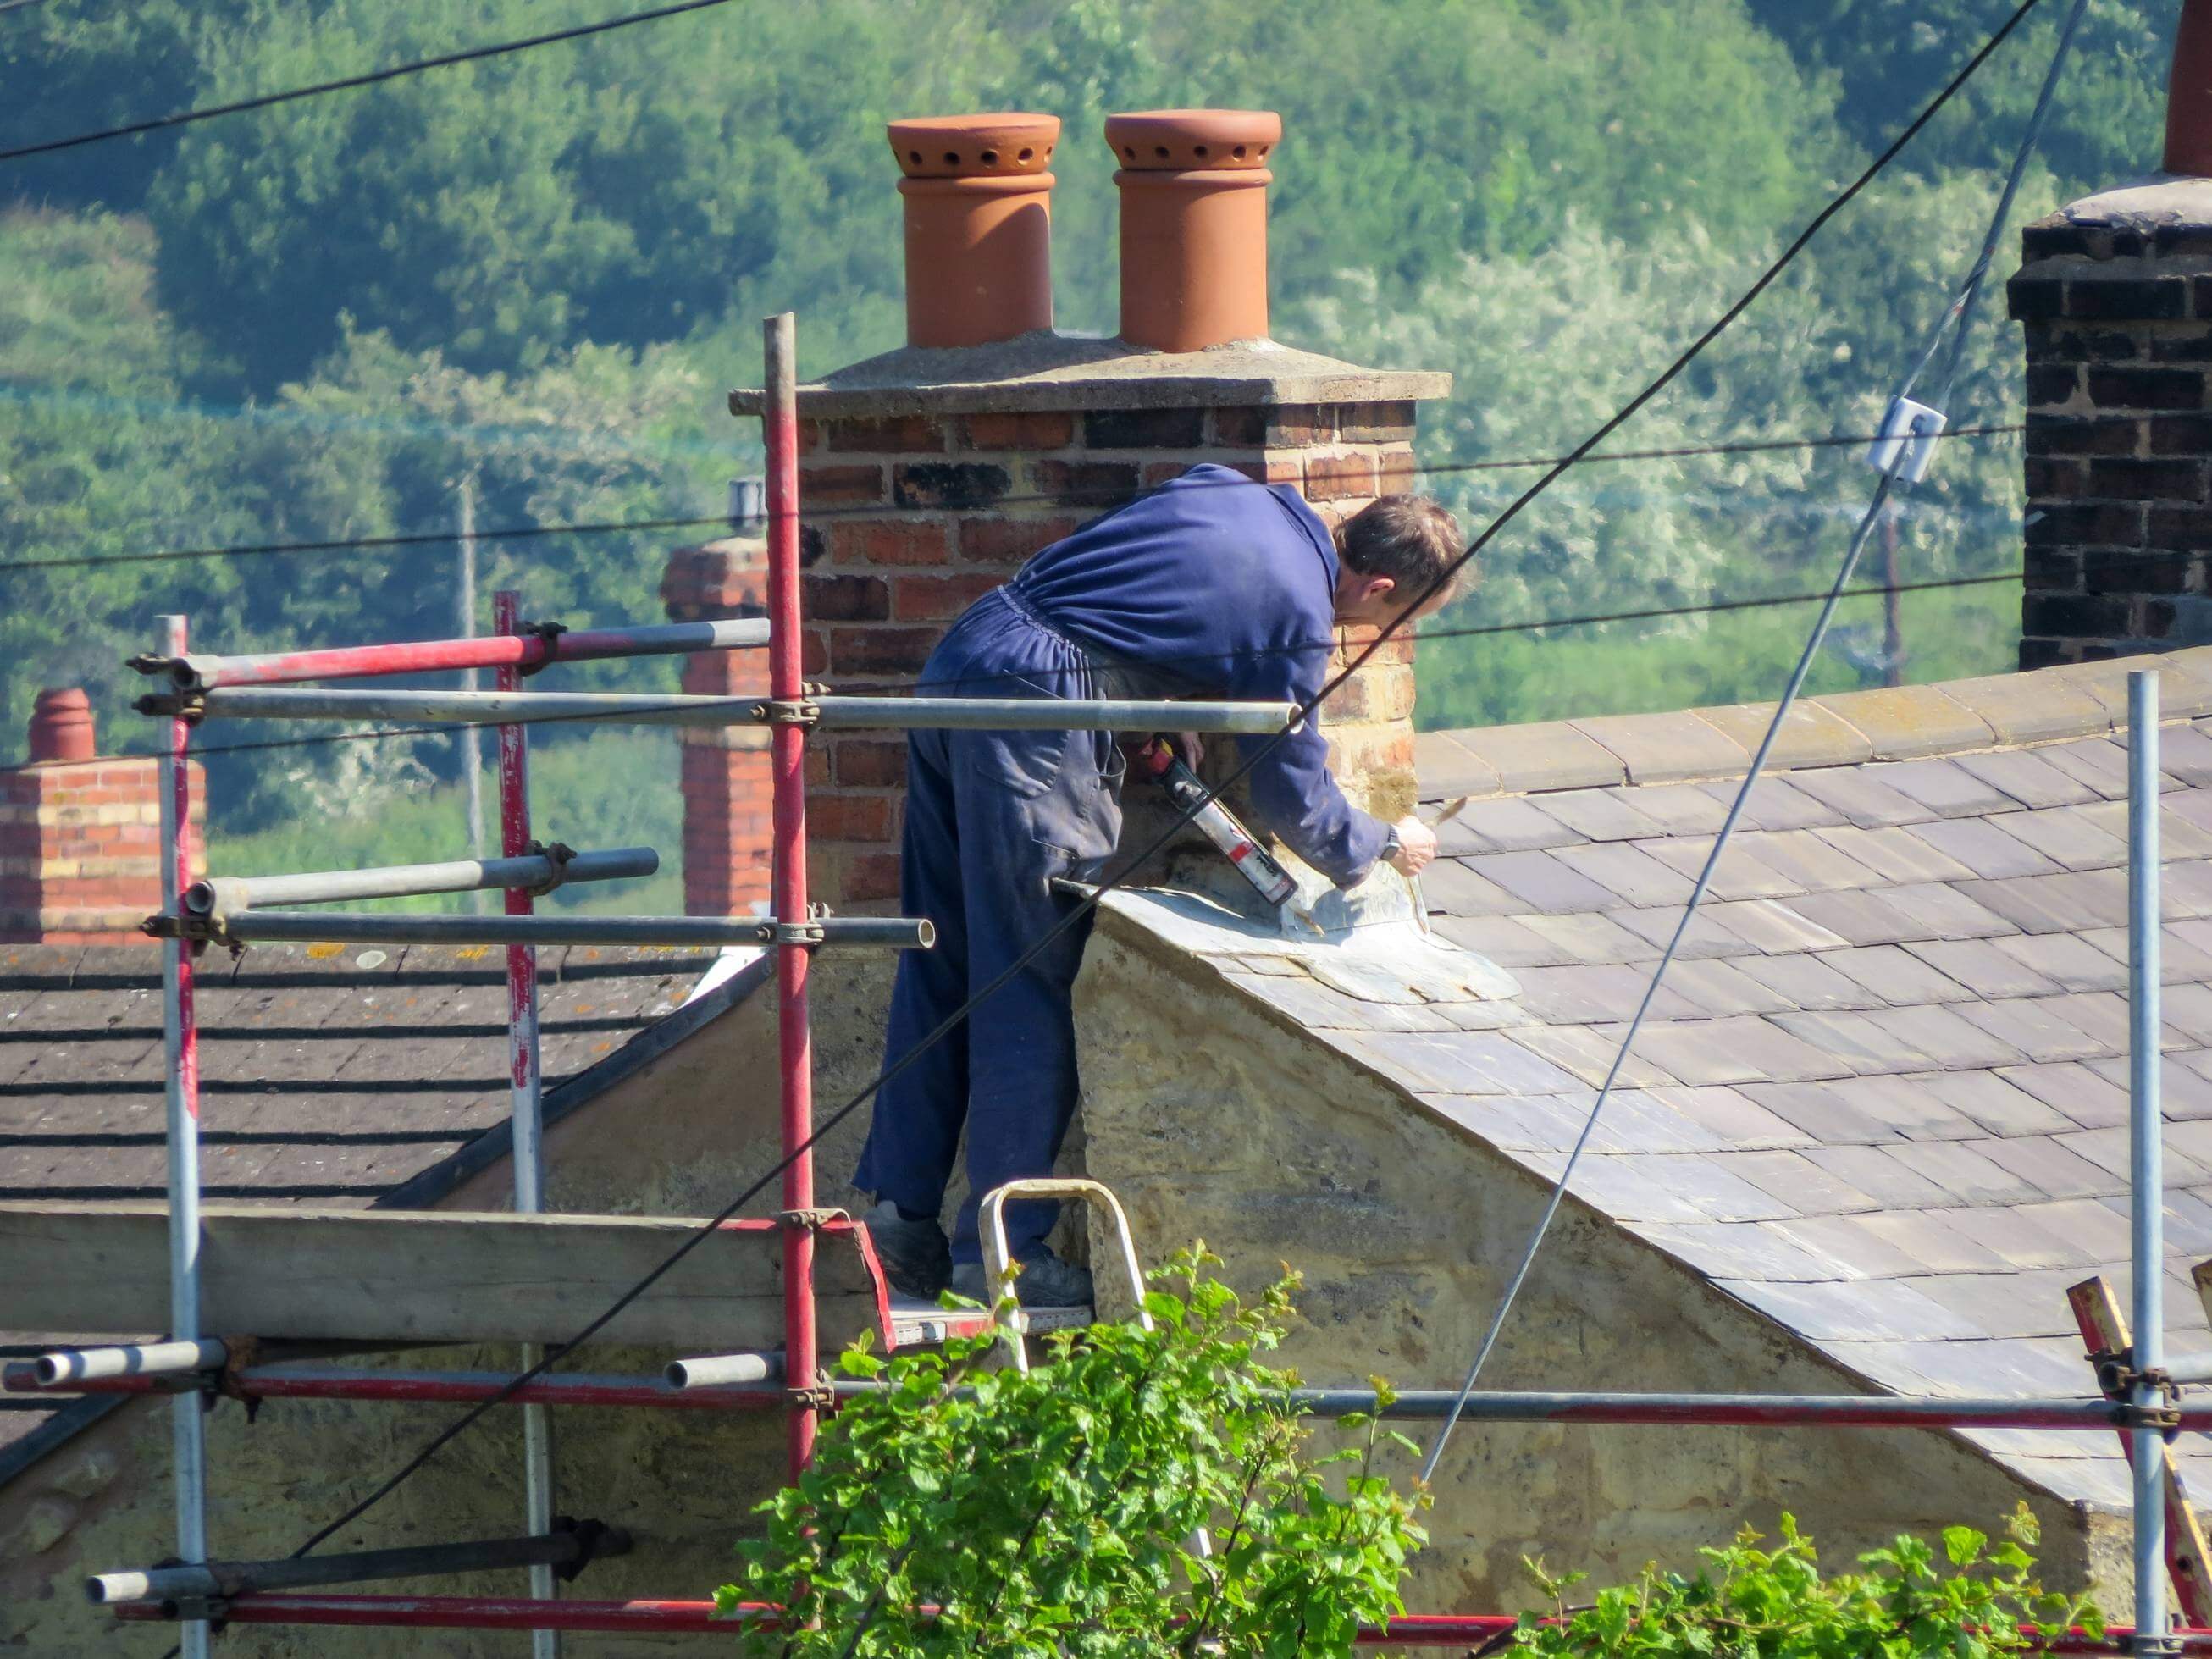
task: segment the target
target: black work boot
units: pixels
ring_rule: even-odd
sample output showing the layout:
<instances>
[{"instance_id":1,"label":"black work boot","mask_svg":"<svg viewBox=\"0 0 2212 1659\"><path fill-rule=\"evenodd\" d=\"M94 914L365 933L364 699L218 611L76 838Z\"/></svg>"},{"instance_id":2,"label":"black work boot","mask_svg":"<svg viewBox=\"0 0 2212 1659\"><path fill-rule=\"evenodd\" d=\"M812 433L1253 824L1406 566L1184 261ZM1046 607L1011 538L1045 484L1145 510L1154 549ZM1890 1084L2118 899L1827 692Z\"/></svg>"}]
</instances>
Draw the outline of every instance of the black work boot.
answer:
<instances>
[{"instance_id":1,"label":"black work boot","mask_svg":"<svg viewBox=\"0 0 2212 1659\"><path fill-rule=\"evenodd\" d=\"M902 1216L891 1200L883 1200L862 1216L890 1287L899 1294L933 1303L950 1283L951 1273L949 1240L934 1218L910 1220Z\"/></svg>"},{"instance_id":2,"label":"black work boot","mask_svg":"<svg viewBox=\"0 0 2212 1659\"><path fill-rule=\"evenodd\" d=\"M1064 1261L1046 1246L1039 1245L1017 1263L1016 1298L1020 1306L1035 1309L1088 1307L1093 1303L1092 1276L1088 1269ZM964 1263L953 1269L951 1286L956 1295L990 1306L994 1300L987 1284L985 1268L981 1263Z\"/></svg>"}]
</instances>

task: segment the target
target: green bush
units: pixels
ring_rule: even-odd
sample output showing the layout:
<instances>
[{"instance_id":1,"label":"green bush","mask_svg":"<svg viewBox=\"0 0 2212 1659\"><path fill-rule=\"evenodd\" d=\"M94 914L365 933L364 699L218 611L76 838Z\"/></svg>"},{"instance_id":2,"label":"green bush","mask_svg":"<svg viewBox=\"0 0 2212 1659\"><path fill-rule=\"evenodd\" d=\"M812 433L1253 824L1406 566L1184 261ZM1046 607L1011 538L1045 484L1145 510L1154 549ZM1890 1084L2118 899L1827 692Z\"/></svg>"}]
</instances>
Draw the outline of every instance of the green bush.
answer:
<instances>
[{"instance_id":1,"label":"green bush","mask_svg":"<svg viewBox=\"0 0 2212 1659\"><path fill-rule=\"evenodd\" d=\"M987 1368L996 1338L986 1336L887 1360L858 1349L843 1358L846 1373L884 1384L884 1392L844 1407L829 1421L802 1480L760 1507L767 1535L741 1542L742 1573L717 1595L725 1613L763 1602L789 1609L786 1622L738 1626L743 1652L790 1659L951 1654L1115 1656L1211 1652L1297 1659L1351 1653L1358 1626L1396 1614L1406 1560L1426 1537L1414 1518L1427 1494L1401 1492L1378 1465L1391 1448L1415 1449L1367 1418L1345 1419L1350 1443L1316 1452L1289 1395L1294 1378L1257 1363L1278 1342L1299 1280L1290 1274L1249 1305L1206 1273L1218 1261L1197 1245L1152 1275L1151 1333L1129 1322L1051 1336L1048 1357L1030 1373ZM1211 1534L1210 1554L1190 1547L1201 1527Z\"/></svg>"},{"instance_id":2,"label":"green bush","mask_svg":"<svg viewBox=\"0 0 2212 1659\"><path fill-rule=\"evenodd\" d=\"M1954 1659L1984 1659L2027 1648L2032 1631L2046 1635L2077 1625L2100 1633L2102 1622L2090 1604L2048 1591L2033 1577L2036 1522L2023 1504L2008 1522L2008 1539L1992 1547L1987 1534L1963 1525L1946 1528L1937 1546L1908 1534L1858 1558L1863 1572L1822 1577L1813 1543L1784 1513L1774 1547L1747 1528L1726 1547L1701 1550L1705 1569L1687 1576L1647 1565L1631 1584L1601 1590L1589 1605L1570 1606L1566 1596L1586 1575L1551 1576L1535 1561L1527 1565L1555 1609L1550 1618L1525 1617L1512 1644L1519 1653L1546 1659L1899 1659L1941 1655Z\"/></svg>"}]
</instances>

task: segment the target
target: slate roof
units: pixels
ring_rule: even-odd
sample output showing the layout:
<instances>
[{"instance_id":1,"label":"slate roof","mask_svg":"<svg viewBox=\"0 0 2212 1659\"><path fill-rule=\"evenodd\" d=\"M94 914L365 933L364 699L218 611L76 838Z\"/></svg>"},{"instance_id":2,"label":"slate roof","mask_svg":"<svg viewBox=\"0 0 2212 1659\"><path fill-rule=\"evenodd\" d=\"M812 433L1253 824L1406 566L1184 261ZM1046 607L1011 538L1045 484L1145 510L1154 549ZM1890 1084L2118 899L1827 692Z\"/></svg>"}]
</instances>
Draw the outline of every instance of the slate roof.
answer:
<instances>
[{"instance_id":1,"label":"slate roof","mask_svg":"<svg viewBox=\"0 0 2212 1659\"><path fill-rule=\"evenodd\" d=\"M214 1200L410 1207L428 1205L508 1150L504 954L489 948L258 945L234 961L218 951L202 959L196 987L201 1035L203 1195ZM0 946L0 1199L160 1200L165 1194L165 1075L158 956L150 947ZM720 959L713 950L570 948L539 951L541 1048L549 1121L572 1109L724 1005L721 997L687 1001ZM0 1480L7 1478L7 1446L33 1435L49 1401L0 1401ZM0 1333L6 1353L51 1346L52 1335Z\"/></svg>"},{"instance_id":2,"label":"slate roof","mask_svg":"<svg viewBox=\"0 0 2212 1659\"><path fill-rule=\"evenodd\" d=\"M1878 1389L1911 1395L2084 1395L2093 1389L2063 1291L2094 1272L2128 1284L2125 766L2124 663L1819 700L1794 716L1776 774L1759 786L1571 1187L1574 1194ZM1768 708L1751 708L1425 735L1416 750L1429 811L1469 793L1424 885L1434 931L1509 970L1521 990L1509 1000L1367 1000L1310 971L1216 957L1232 981L1411 1091L1423 1104L1542 1176L1555 1177L1711 844ZM2212 1253L2212 649L2165 657L2165 1018L2169 1337L2179 1352L2212 1346L2188 1267ZM1999 1459L2067 1498L2124 1506L2128 1490L2112 1435L1972 1432ZM2212 1458L2184 1447L2203 1489L2212 1489Z\"/></svg>"}]
</instances>

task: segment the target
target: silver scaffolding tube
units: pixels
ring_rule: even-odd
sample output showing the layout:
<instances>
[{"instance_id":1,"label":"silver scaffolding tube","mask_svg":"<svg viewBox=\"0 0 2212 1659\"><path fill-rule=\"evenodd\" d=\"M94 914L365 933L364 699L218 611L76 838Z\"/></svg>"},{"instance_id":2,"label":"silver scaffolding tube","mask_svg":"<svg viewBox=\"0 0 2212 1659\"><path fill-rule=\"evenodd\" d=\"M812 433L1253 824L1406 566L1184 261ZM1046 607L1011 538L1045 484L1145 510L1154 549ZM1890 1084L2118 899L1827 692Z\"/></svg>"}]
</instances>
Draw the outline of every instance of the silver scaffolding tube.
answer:
<instances>
[{"instance_id":1,"label":"silver scaffolding tube","mask_svg":"<svg viewBox=\"0 0 2212 1659\"><path fill-rule=\"evenodd\" d=\"M658 854L652 848L635 847L558 854L546 852L509 858L465 860L349 870L264 876L203 878L185 890L184 913L196 916L234 915L247 910L271 906L343 902L507 888L543 889L551 885L651 876L660 867Z\"/></svg>"},{"instance_id":2,"label":"silver scaffolding tube","mask_svg":"<svg viewBox=\"0 0 2212 1659\"><path fill-rule=\"evenodd\" d=\"M883 917L823 917L798 925L793 940L781 940L778 922L753 917L558 915L497 915L266 911L251 910L223 919L220 937L234 943L316 942L367 944L701 946L763 945L788 942L829 946L902 950L927 949L934 944L935 928L928 920Z\"/></svg>"},{"instance_id":3,"label":"silver scaffolding tube","mask_svg":"<svg viewBox=\"0 0 2212 1659\"><path fill-rule=\"evenodd\" d=\"M681 695L218 688L191 699L157 694L138 699L138 708L151 714L184 711L209 719L310 719L419 723L582 721L718 727L775 724L777 711L768 699ZM823 695L793 709L796 718L828 728L1167 731L1266 735L1283 731L1298 718L1295 704L1204 701L1023 698L849 697Z\"/></svg>"},{"instance_id":4,"label":"silver scaffolding tube","mask_svg":"<svg viewBox=\"0 0 2212 1659\"><path fill-rule=\"evenodd\" d=\"M2160 1385L2154 1379L2163 1359L2163 1198L2160 1078L2160 929L2159 673L2149 670L2129 672L2129 797L2131 1251L2134 1404L2141 1411L2164 1403ZM2138 1655L2166 1655L2176 1651L2170 1635L2166 1567L2165 1440L2156 1428L2137 1427L2133 1431L2133 1558L2135 1629L2130 1648Z\"/></svg>"}]
</instances>

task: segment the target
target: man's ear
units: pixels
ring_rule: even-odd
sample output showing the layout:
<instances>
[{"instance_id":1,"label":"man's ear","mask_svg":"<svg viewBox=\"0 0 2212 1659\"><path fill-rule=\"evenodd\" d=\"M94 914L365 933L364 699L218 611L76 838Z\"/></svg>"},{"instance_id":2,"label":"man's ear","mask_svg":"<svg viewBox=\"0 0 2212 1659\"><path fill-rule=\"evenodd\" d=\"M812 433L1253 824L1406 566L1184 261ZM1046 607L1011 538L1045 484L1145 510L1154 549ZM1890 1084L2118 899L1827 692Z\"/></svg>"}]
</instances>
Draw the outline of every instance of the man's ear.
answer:
<instances>
[{"instance_id":1,"label":"man's ear","mask_svg":"<svg viewBox=\"0 0 2212 1659\"><path fill-rule=\"evenodd\" d=\"M1394 578L1387 575L1376 575L1366 578L1362 586L1361 596L1364 603L1378 604L1388 598L1395 589L1396 584Z\"/></svg>"}]
</instances>

